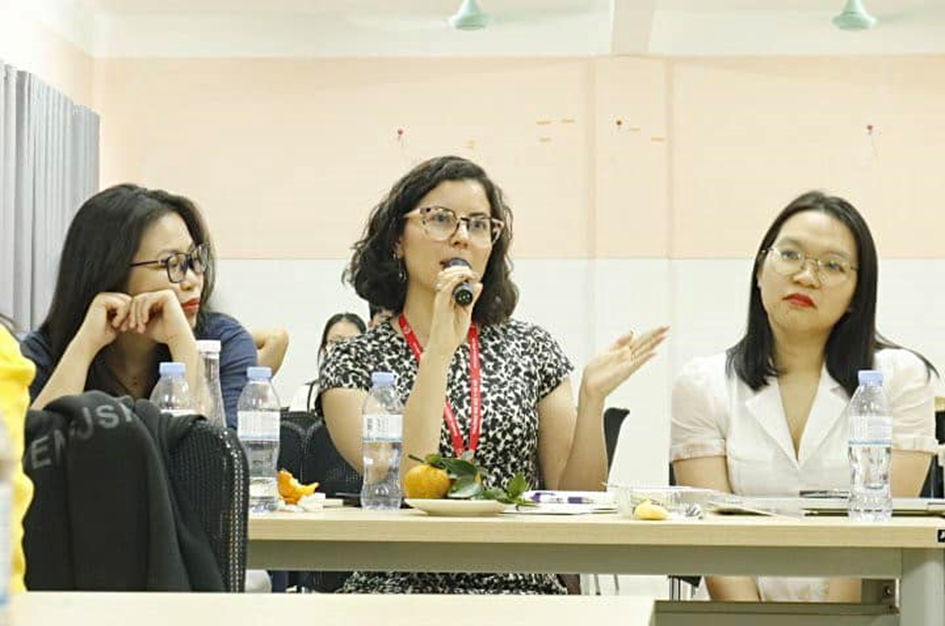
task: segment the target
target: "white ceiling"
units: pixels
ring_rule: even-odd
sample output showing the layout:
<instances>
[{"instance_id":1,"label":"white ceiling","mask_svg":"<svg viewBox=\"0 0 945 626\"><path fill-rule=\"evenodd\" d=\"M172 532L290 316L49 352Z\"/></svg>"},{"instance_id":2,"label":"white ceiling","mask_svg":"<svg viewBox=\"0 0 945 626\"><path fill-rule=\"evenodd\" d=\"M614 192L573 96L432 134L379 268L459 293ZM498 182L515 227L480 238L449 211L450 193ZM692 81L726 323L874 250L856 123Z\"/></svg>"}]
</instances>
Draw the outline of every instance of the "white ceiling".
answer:
<instances>
[{"instance_id":1,"label":"white ceiling","mask_svg":"<svg viewBox=\"0 0 945 626\"><path fill-rule=\"evenodd\" d=\"M841 9L845 0L479 0L483 10L493 16L494 24L482 31L458 32L445 24L462 0L21 0L46 23L94 56L169 57L331 57L396 56L591 56L619 54L685 55L802 55L945 54L945 0L863 0L867 9L881 20L871 32L846 33L834 28L829 19Z\"/></svg>"}]
</instances>

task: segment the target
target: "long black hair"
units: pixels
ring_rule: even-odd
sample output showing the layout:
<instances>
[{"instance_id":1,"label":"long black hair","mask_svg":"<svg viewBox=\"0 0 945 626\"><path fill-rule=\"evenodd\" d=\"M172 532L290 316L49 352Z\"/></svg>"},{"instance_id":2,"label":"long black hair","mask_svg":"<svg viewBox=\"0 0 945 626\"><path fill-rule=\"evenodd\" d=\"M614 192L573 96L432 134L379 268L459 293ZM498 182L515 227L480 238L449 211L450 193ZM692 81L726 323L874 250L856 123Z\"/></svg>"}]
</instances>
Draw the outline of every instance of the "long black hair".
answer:
<instances>
[{"instance_id":1,"label":"long black hair","mask_svg":"<svg viewBox=\"0 0 945 626\"><path fill-rule=\"evenodd\" d=\"M361 333L367 332L367 326L360 316L354 313L346 312L333 314L327 321L324 327L317 355L317 364L320 370L323 361L327 353L327 342L330 331L334 325L340 322L347 322L358 328Z\"/></svg>"},{"instance_id":2,"label":"long black hair","mask_svg":"<svg viewBox=\"0 0 945 626\"><path fill-rule=\"evenodd\" d=\"M734 373L756 392L766 386L769 378L779 376L774 360L774 338L762 300L757 278L768 249L773 245L786 221L796 214L807 211L818 211L837 219L849 229L856 243L857 257L857 284L848 310L834 325L826 343L826 367L831 376L852 396L858 385L858 370L874 368L874 354L881 349L901 347L882 336L875 327L878 275L878 258L874 241L865 219L851 204L842 198L825 194L819 191L810 191L796 198L777 216L765 234L756 253L752 269L746 334L727 353L727 369L730 375ZM930 372L935 371L931 364L921 355L917 355L924 361Z\"/></svg>"},{"instance_id":3,"label":"long black hair","mask_svg":"<svg viewBox=\"0 0 945 626\"><path fill-rule=\"evenodd\" d=\"M106 189L90 197L80 208L73 219L64 242L56 285L48 315L39 328L50 344L53 367L57 364L80 327L92 301L99 292L125 292L133 261L145 232L160 218L170 213L177 213L185 223L195 246L205 244L211 247L210 261L204 275L202 302L208 304L213 291L215 267L212 243L200 212L190 199L164 191L148 189L131 184L121 184ZM87 389L97 389L116 395L126 392L104 362L108 347L96 356L89 371L86 385ZM202 305L197 320L198 331L205 321L208 307Z\"/></svg>"},{"instance_id":4,"label":"long black hair","mask_svg":"<svg viewBox=\"0 0 945 626\"><path fill-rule=\"evenodd\" d=\"M404 230L404 215L415 208L422 198L441 183L448 181L474 180L482 185L490 204L492 217L503 221L505 225L498 240L494 243L482 280L483 290L474 308L472 317L478 323L484 325L499 323L510 317L517 303L518 291L510 276L511 268L508 252L512 237L512 213L504 200L502 191L477 164L458 156L442 156L420 163L398 181L372 211L361 239L353 246L354 254L343 278L354 286L356 293L372 304L396 312L402 311L406 296L406 288L401 261L395 257L395 247Z\"/></svg>"}]
</instances>

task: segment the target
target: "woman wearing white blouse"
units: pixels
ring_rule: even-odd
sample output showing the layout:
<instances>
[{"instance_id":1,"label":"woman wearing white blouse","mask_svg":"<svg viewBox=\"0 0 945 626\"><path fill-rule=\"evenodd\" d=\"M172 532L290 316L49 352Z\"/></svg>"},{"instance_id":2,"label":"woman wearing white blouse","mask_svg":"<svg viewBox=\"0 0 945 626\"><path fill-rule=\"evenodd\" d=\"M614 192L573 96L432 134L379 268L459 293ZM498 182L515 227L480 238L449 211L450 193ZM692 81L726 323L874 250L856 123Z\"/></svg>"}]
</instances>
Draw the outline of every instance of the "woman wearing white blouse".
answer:
<instances>
[{"instance_id":1,"label":"woman wearing white blouse","mask_svg":"<svg viewBox=\"0 0 945 626\"><path fill-rule=\"evenodd\" d=\"M794 200L775 220L761 242L753 268L746 336L725 353L690 361L678 378L673 389L671 457L678 483L752 496L794 496L806 489L849 488L844 409L856 386L859 369L881 369L894 420L891 478L893 496L915 496L920 492L935 445L932 367L921 357L886 340L875 329L878 264L874 241L862 216L845 200L812 191ZM714 600L857 601L860 581L833 579L716 578L706 580Z\"/></svg>"}]
</instances>

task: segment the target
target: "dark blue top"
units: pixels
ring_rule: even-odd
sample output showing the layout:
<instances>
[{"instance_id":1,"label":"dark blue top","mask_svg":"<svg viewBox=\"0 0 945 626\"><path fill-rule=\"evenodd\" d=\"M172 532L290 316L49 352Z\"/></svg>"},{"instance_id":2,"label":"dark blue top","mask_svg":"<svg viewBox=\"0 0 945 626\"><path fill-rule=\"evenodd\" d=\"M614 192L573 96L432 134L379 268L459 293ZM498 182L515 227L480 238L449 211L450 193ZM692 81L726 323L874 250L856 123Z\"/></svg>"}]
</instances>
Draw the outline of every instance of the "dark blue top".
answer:
<instances>
[{"instance_id":1,"label":"dark blue top","mask_svg":"<svg viewBox=\"0 0 945 626\"><path fill-rule=\"evenodd\" d=\"M257 352L251 336L234 318L221 313L207 313L203 326L195 331L197 339L217 340L221 341L220 375L226 418L228 426L235 429L237 425L237 405L239 396L247 381L246 371L248 367L257 365ZM54 369L48 337L37 331L28 334L21 344L21 353L36 364L36 375L30 387L31 399L35 400L46 384Z\"/></svg>"}]
</instances>

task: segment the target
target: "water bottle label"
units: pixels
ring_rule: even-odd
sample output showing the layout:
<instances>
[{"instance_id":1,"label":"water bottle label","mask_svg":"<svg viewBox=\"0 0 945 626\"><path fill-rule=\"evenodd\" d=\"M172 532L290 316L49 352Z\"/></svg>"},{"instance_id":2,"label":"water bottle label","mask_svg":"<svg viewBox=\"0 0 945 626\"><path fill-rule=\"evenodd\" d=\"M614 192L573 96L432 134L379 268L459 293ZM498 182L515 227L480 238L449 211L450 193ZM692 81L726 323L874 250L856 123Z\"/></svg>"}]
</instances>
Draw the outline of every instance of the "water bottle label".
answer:
<instances>
[{"instance_id":1,"label":"water bottle label","mask_svg":"<svg viewBox=\"0 0 945 626\"><path fill-rule=\"evenodd\" d=\"M402 440L402 424L403 416L398 414L365 414L363 417L363 441L368 442L394 442Z\"/></svg>"},{"instance_id":2,"label":"water bottle label","mask_svg":"<svg viewBox=\"0 0 945 626\"><path fill-rule=\"evenodd\" d=\"M237 434L240 439L245 439L268 440L279 441L280 435L279 429L280 415L279 411L238 411L238 423Z\"/></svg>"}]
</instances>

